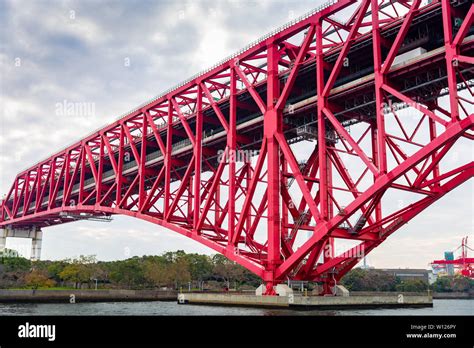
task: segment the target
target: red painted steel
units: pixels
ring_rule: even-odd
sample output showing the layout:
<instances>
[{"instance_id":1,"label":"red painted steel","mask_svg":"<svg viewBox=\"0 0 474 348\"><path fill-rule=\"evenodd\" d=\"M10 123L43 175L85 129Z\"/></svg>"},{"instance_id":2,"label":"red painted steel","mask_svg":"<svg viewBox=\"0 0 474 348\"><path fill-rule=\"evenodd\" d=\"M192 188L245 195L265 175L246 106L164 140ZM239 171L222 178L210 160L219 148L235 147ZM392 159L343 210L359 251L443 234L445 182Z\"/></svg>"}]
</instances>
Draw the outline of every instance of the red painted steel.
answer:
<instances>
[{"instance_id":1,"label":"red painted steel","mask_svg":"<svg viewBox=\"0 0 474 348\"><path fill-rule=\"evenodd\" d=\"M0 228L44 227L76 220L80 217L122 214L152 222L196 240L252 271L266 282L268 295L275 294L274 285L292 279L323 282L324 293L332 293L335 283L364 256L426 208L474 175L474 163L461 153L463 163L448 169L442 164L456 142L474 140L472 72L474 42L472 38L473 6L469 1L434 1L421 7L421 1L336 0L271 34L215 67L199 75L45 160L18 174L0 209ZM390 194L401 191L412 193L412 203L394 207ZM414 41L430 50L400 63L400 55L412 48ZM359 244L343 253L336 252L335 246L342 238ZM396 110L392 102L404 103L409 117ZM305 141L306 151L297 151L289 144ZM351 124L364 130L357 136L349 131ZM449 100L445 103L439 101L443 95ZM409 130L409 120L417 125Z\"/></svg>"}]
</instances>

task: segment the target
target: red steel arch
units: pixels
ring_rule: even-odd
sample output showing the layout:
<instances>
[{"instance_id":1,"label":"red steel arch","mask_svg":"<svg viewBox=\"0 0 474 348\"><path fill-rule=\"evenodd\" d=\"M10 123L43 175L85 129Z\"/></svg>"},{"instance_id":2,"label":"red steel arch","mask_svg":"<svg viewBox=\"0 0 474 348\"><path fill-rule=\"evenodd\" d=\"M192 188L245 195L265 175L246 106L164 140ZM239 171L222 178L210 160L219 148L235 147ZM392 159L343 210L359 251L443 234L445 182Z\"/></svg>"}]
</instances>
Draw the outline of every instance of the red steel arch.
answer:
<instances>
[{"instance_id":1,"label":"red steel arch","mask_svg":"<svg viewBox=\"0 0 474 348\"><path fill-rule=\"evenodd\" d=\"M342 0L331 1L251 44L245 49L141 106L116 121L18 174L0 207L0 229L40 228L73 221L80 217L124 214L158 224L198 241L244 266L267 282L267 295L274 295L274 285L291 278L323 282L323 293L331 293L336 282L365 255L430 205L474 175L474 163L462 152L454 165L446 159L456 145L474 140L473 88L473 6L471 1L435 1L423 6L421 1ZM349 240L355 245L340 254L335 246L341 240ZM410 199L394 206L393 200L401 192L409 193Z\"/></svg>"}]
</instances>

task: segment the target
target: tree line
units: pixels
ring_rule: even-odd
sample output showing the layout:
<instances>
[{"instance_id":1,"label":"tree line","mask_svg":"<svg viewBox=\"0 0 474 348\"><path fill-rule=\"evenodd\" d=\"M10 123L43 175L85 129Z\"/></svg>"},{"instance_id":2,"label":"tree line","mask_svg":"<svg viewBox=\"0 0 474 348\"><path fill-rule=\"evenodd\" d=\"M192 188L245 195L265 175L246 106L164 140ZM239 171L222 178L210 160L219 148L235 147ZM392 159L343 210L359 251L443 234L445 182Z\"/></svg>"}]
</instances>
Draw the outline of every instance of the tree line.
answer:
<instances>
[{"instance_id":1,"label":"tree line","mask_svg":"<svg viewBox=\"0 0 474 348\"><path fill-rule=\"evenodd\" d=\"M243 267L219 254L208 256L179 250L174 252L167 252L157 256L136 256L124 260L110 261L98 261L95 256L81 256L77 258L55 261L46 260L33 262L10 251L0 255L0 288L74 288L125 289L135 289L216 290L230 289L243 290L253 290L262 283L261 279ZM430 285L424 280L401 279L389 273L378 270L356 268L347 273L339 282L350 291L386 291L409 292L424 292L429 289L436 292L474 291L474 280L459 276L438 278L435 283ZM305 288L312 290L316 283L306 283Z\"/></svg>"},{"instance_id":2,"label":"tree line","mask_svg":"<svg viewBox=\"0 0 474 348\"><path fill-rule=\"evenodd\" d=\"M341 280L341 284L345 286L350 291L386 291L409 292L425 292L429 290L436 292L465 292L474 291L474 280L461 276L448 276L438 277L434 283L430 285L426 280L418 279L402 279L394 275L380 270L356 268L346 274Z\"/></svg>"},{"instance_id":3,"label":"tree line","mask_svg":"<svg viewBox=\"0 0 474 348\"><path fill-rule=\"evenodd\" d=\"M56 287L79 288L110 288L133 289L178 289L183 288L197 290L220 290L224 288L251 289L257 287L261 282L260 278L239 265L218 254L210 256L193 253L186 253L181 250L174 252L169 252L156 256L136 256L124 260L110 261L98 261L95 256L81 256L77 258L55 261L46 260L33 262L25 258L9 254L0 258L0 288L47 288Z\"/></svg>"}]
</instances>

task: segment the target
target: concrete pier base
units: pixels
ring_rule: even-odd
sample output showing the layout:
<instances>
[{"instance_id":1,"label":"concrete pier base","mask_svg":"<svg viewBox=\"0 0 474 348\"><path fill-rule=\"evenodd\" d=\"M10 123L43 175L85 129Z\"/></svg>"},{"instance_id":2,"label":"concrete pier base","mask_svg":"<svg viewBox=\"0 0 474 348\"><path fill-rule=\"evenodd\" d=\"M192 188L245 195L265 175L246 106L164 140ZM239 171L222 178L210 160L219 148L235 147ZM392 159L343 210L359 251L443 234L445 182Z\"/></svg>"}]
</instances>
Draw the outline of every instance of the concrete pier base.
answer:
<instances>
[{"instance_id":1,"label":"concrete pier base","mask_svg":"<svg viewBox=\"0 0 474 348\"><path fill-rule=\"evenodd\" d=\"M426 294L414 295L395 294L367 296L306 296L289 294L289 296L258 296L251 294L245 294L187 293L182 293L178 295L178 304L194 304L215 305L234 306L267 307L310 309L339 308L348 308L401 307L432 307L433 303L431 296Z\"/></svg>"},{"instance_id":2,"label":"concrete pier base","mask_svg":"<svg viewBox=\"0 0 474 348\"><path fill-rule=\"evenodd\" d=\"M289 296L293 294L293 290L285 284L279 284L273 287L275 291L278 296ZM265 285L263 284L257 288L255 292L256 296L264 296L263 294L265 293L266 289Z\"/></svg>"}]
</instances>

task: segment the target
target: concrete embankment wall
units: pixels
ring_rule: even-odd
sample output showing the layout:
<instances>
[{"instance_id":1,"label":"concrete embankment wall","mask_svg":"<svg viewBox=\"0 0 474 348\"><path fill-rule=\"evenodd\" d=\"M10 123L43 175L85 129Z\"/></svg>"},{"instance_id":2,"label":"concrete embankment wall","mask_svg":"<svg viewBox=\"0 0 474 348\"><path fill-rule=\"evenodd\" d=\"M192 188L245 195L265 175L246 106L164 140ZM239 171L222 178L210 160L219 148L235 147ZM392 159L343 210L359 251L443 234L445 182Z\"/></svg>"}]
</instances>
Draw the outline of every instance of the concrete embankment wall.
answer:
<instances>
[{"instance_id":1,"label":"concrete embankment wall","mask_svg":"<svg viewBox=\"0 0 474 348\"><path fill-rule=\"evenodd\" d=\"M405 296L422 296L431 295L434 293L432 292L428 293L428 291L424 292L400 292L380 291L350 291L350 296L396 296L401 293Z\"/></svg>"},{"instance_id":2,"label":"concrete embankment wall","mask_svg":"<svg viewBox=\"0 0 474 348\"><path fill-rule=\"evenodd\" d=\"M429 295L431 295L433 299L469 299L474 298L474 292L434 292L430 291ZM359 291L350 292L351 296L396 296L399 292L381 292ZM402 294L409 296L417 296L424 295L428 294L428 292L405 292Z\"/></svg>"},{"instance_id":3,"label":"concrete embankment wall","mask_svg":"<svg viewBox=\"0 0 474 348\"><path fill-rule=\"evenodd\" d=\"M0 289L0 302L69 302L73 301L78 302L102 302L125 301L176 301L177 297L177 291L147 290L72 290L6 290Z\"/></svg>"},{"instance_id":4,"label":"concrete embankment wall","mask_svg":"<svg viewBox=\"0 0 474 348\"><path fill-rule=\"evenodd\" d=\"M436 299L474 299L474 292L443 292L439 293L435 292L434 294L433 292L433 298Z\"/></svg>"},{"instance_id":5,"label":"concrete embankment wall","mask_svg":"<svg viewBox=\"0 0 474 348\"><path fill-rule=\"evenodd\" d=\"M419 294L415 295L405 294L384 295L336 296L301 296L296 295L284 296L260 296L240 294L216 294L194 293L184 293L178 295L178 303L183 304L200 304L230 306L274 307L288 307L306 309L315 308L359 308L394 307L431 307L433 304L432 297L426 294Z\"/></svg>"}]
</instances>

